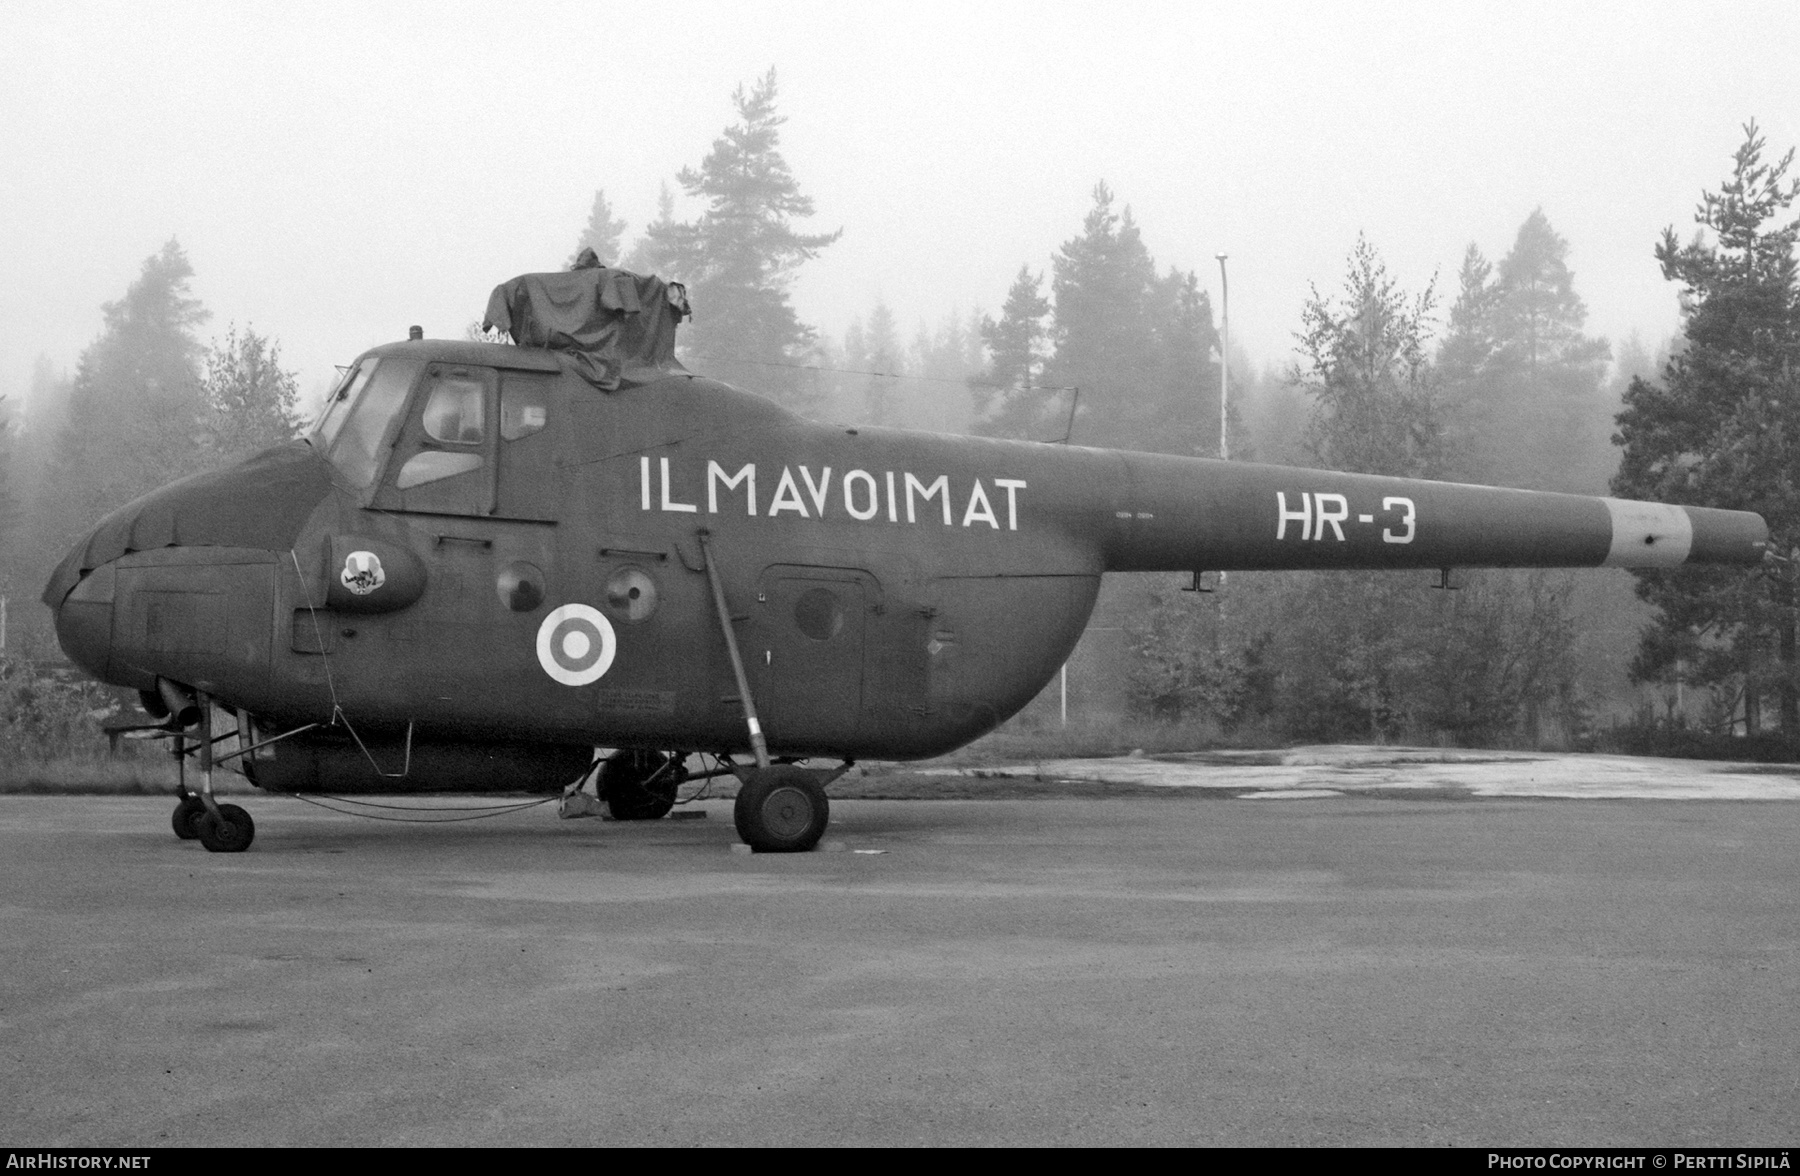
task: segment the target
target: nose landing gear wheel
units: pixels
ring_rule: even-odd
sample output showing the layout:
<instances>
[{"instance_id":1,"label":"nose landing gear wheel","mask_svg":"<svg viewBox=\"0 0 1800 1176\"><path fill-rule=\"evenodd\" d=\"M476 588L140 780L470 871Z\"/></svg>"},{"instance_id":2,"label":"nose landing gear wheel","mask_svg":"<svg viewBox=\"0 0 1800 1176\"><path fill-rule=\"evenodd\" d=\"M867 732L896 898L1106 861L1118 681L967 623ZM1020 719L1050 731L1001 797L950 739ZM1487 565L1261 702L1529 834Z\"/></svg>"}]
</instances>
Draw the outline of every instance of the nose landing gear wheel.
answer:
<instances>
[{"instance_id":1,"label":"nose landing gear wheel","mask_svg":"<svg viewBox=\"0 0 1800 1176\"><path fill-rule=\"evenodd\" d=\"M198 838L197 818L206 811L204 804L197 796L187 795L180 800L172 813L171 822L174 833L180 840L193 840Z\"/></svg>"},{"instance_id":2,"label":"nose landing gear wheel","mask_svg":"<svg viewBox=\"0 0 1800 1176\"><path fill-rule=\"evenodd\" d=\"M212 852L242 852L249 847L254 837L254 824L248 812L236 805L224 804L218 806L218 815L205 811L193 822L198 838L206 849Z\"/></svg>"},{"instance_id":3,"label":"nose landing gear wheel","mask_svg":"<svg viewBox=\"0 0 1800 1176\"><path fill-rule=\"evenodd\" d=\"M735 827L743 841L759 852L801 852L812 849L821 838L829 820L829 801L813 772L783 765L750 772L739 790L734 810Z\"/></svg>"}]
</instances>

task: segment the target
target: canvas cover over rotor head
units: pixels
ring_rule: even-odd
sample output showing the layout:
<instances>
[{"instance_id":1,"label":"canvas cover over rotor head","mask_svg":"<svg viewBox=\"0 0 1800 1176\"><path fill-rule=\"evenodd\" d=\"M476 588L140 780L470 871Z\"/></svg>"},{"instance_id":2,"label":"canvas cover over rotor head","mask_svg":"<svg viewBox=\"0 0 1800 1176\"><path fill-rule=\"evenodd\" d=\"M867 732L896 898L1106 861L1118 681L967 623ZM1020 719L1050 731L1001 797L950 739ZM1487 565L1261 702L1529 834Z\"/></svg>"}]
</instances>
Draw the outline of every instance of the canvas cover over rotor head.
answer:
<instances>
[{"instance_id":1,"label":"canvas cover over rotor head","mask_svg":"<svg viewBox=\"0 0 1800 1176\"><path fill-rule=\"evenodd\" d=\"M546 348L561 354L578 373L597 387L611 392L624 383L641 383L683 369L673 355L678 322L691 314L683 285L614 268L594 266L564 272L524 274L494 287L481 326L509 333L517 346Z\"/></svg>"}]
</instances>

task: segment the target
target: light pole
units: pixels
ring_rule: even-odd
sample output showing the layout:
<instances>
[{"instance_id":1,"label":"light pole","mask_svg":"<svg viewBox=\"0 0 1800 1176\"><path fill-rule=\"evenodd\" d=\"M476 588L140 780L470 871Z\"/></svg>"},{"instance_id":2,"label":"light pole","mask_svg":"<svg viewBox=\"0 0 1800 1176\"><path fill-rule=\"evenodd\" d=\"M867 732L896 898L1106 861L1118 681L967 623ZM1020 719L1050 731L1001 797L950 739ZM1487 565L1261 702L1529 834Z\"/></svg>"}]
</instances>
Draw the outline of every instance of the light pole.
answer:
<instances>
[{"instance_id":1,"label":"light pole","mask_svg":"<svg viewBox=\"0 0 1800 1176\"><path fill-rule=\"evenodd\" d=\"M1226 264L1228 254L1222 252L1215 254L1221 273L1221 328L1220 429L1219 452L1221 460L1229 460L1228 421L1229 322L1229 303ZM1222 569L1219 576L1219 587L1223 589L1227 575ZM1223 603L1221 599L1221 624L1223 619ZM1219 633L1215 629L1215 649Z\"/></svg>"},{"instance_id":2,"label":"light pole","mask_svg":"<svg viewBox=\"0 0 1800 1176\"><path fill-rule=\"evenodd\" d=\"M1219 453L1221 459L1229 460L1228 423L1229 321L1229 303L1226 264L1228 254L1222 252L1215 255L1221 271L1221 325L1220 432Z\"/></svg>"}]
</instances>

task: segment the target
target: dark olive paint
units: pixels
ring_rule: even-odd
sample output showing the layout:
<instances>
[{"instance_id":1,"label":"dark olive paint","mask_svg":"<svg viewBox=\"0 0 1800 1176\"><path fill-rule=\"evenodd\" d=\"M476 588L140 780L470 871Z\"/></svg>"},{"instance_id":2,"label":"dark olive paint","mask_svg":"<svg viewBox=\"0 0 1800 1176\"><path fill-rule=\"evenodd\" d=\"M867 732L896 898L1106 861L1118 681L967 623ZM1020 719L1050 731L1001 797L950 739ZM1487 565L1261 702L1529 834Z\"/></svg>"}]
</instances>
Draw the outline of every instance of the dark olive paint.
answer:
<instances>
[{"instance_id":1,"label":"dark olive paint","mask_svg":"<svg viewBox=\"0 0 1800 1176\"><path fill-rule=\"evenodd\" d=\"M1033 698L1079 640L1105 572L1307 568L1574 567L1623 562L1619 507L1598 499L1277 467L807 422L759 397L680 372L602 392L547 351L482 344L418 340L370 352L412 381L403 412L383 428L373 484L359 488L304 442L159 491L110 514L60 565L45 594L67 654L95 677L151 691L160 678L208 693L267 733L337 719L337 731L265 752L266 780L285 788L561 787L594 745L743 753L750 745L744 712L706 576L700 533L707 533L770 752L778 756L915 758L940 754L988 731ZM1757 515L1684 507L1651 514L1643 549L1682 544L1690 561L1754 565L1767 533ZM607 672L580 686L555 681L540 658L540 627L555 608L583 604L605 616L616 643ZM346 722L397 768L412 729L415 773L405 782L377 775L346 735ZM558 652L574 665L600 655L585 635Z\"/></svg>"}]
</instances>

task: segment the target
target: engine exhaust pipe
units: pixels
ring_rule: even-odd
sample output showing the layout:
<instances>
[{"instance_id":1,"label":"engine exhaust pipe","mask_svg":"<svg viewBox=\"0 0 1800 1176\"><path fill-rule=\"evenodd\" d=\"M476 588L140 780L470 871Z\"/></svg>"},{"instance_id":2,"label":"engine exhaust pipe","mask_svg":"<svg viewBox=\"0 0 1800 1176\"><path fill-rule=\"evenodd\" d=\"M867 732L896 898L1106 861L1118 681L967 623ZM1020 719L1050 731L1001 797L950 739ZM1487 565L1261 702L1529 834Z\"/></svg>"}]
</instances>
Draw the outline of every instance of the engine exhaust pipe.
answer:
<instances>
[{"instance_id":1,"label":"engine exhaust pipe","mask_svg":"<svg viewBox=\"0 0 1800 1176\"><path fill-rule=\"evenodd\" d=\"M178 730L183 730L197 723L201 717L198 702L191 689L158 676L156 680L156 693L163 706L171 717L171 725Z\"/></svg>"},{"instance_id":2,"label":"engine exhaust pipe","mask_svg":"<svg viewBox=\"0 0 1800 1176\"><path fill-rule=\"evenodd\" d=\"M169 719L170 714L159 693L153 690L139 690L138 695L142 709L152 718L160 721Z\"/></svg>"}]
</instances>

